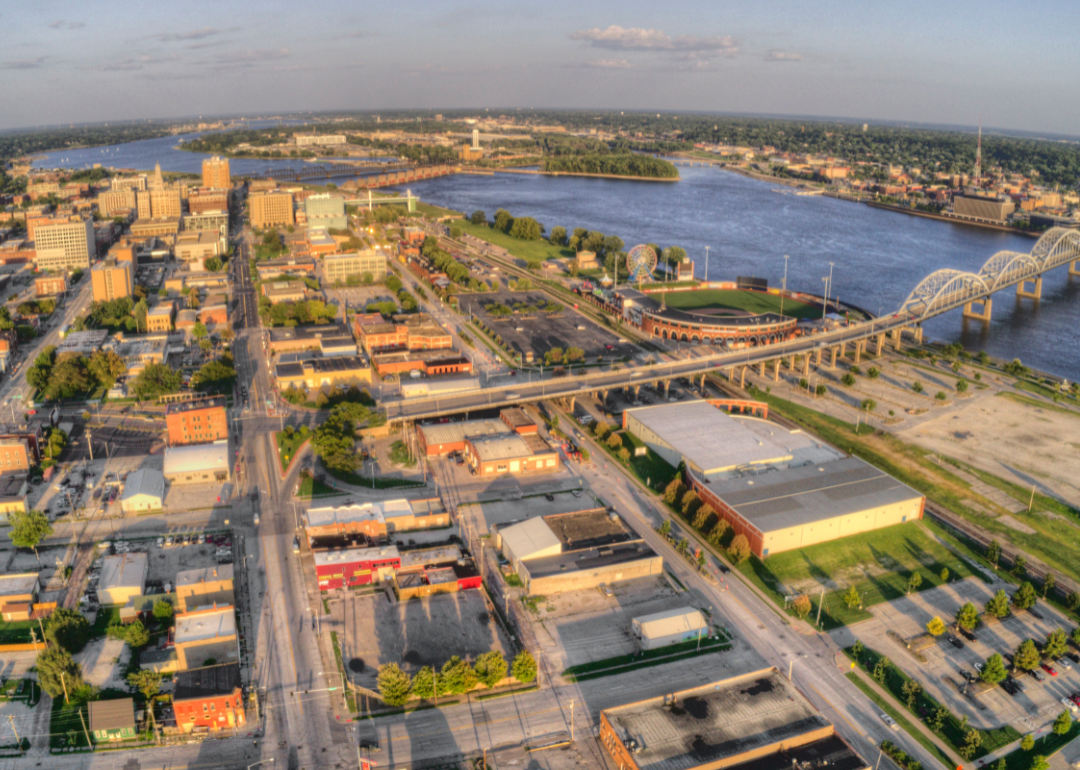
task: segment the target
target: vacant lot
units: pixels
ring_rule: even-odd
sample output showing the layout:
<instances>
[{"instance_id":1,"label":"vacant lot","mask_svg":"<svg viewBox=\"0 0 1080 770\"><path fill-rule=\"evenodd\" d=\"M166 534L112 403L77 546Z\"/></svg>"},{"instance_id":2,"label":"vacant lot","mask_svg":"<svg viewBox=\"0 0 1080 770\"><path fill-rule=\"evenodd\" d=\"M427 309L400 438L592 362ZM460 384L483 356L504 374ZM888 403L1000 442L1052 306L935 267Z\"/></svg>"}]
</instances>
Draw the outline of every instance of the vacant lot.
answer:
<instances>
[{"instance_id":1,"label":"vacant lot","mask_svg":"<svg viewBox=\"0 0 1080 770\"><path fill-rule=\"evenodd\" d=\"M667 307L684 310L704 310L709 309L742 311L753 314L781 312L781 298L776 295L759 292L730 289L706 289L697 291L664 292ZM797 318L820 317L821 307L785 298L783 302L783 315Z\"/></svg>"},{"instance_id":2,"label":"vacant lot","mask_svg":"<svg viewBox=\"0 0 1080 770\"><path fill-rule=\"evenodd\" d=\"M412 675L425 665L439 670L448 659L456 655L473 663L481 653L498 650L509 660L515 654L488 609L484 595L476 589L457 593L436 595L403 603L391 602L384 593L362 596L347 596L344 600L331 602L332 616L337 627L344 628L342 655L351 679L361 685L376 689L376 674L379 664L395 662Z\"/></svg>"},{"instance_id":3,"label":"vacant lot","mask_svg":"<svg viewBox=\"0 0 1080 770\"><path fill-rule=\"evenodd\" d=\"M922 580L918 590L928 590L942 583L942 569L948 569L948 580L962 579L975 574L969 564L955 556L931 536L920 524L912 522L772 556L764 561L752 558L739 568L768 592L783 607L783 596L805 593L811 597L815 617L821 590L825 588L825 605L822 612L823 627L831 628L867 619L871 616L864 609L848 608L841 596L854 584L865 608L899 598L907 593L910 576L917 571Z\"/></svg>"}]
</instances>

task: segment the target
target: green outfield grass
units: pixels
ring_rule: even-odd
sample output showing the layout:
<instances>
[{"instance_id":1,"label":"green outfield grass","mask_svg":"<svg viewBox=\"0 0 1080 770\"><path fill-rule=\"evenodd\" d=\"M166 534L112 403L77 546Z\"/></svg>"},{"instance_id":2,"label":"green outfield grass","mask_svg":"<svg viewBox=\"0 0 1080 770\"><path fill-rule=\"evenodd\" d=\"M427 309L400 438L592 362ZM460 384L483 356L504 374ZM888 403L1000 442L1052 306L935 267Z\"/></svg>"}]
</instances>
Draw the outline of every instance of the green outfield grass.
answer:
<instances>
[{"instance_id":1,"label":"green outfield grass","mask_svg":"<svg viewBox=\"0 0 1080 770\"><path fill-rule=\"evenodd\" d=\"M940 576L943 568L948 568L950 580L962 579L976 574L969 563L957 557L929 535L918 522L910 522L805 548L772 555L763 561L753 557L738 568L783 607L784 593L806 592L813 604L811 618L816 618L821 585L826 586L823 626L829 629L868 619L870 615L864 608L905 596L909 577L916 569L923 579L918 591L930 589L942 584ZM847 607L842 597L852 583L863 597L863 609Z\"/></svg>"},{"instance_id":2,"label":"green outfield grass","mask_svg":"<svg viewBox=\"0 0 1080 770\"><path fill-rule=\"evenodd\" d=\"M780 313L781 299L778 295L734 289L705 289L695 291L665 292L667 307L684 310L696 310L708 308L720 308L740 310L756 314L771 312ZM787 298L783 299L783 315L800 319L818 317L821 313L821 307ZM659 300L661 295L655 293L649 293L652 298Z\"/></svg>"}]
</instances>

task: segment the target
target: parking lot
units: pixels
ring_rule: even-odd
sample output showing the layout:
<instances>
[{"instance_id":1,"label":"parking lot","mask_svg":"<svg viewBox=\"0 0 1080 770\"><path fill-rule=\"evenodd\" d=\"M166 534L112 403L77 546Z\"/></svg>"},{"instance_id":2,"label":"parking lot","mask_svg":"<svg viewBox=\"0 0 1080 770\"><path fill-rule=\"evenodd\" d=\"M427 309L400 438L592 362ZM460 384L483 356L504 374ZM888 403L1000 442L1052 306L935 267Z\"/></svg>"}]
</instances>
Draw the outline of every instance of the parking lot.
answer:
<instances>
[{"instance_id":1,"label":"parking lot","mask_svg":"<svg viewBox=\"0 0 1080 770\"><path fill-rule=\"evenodd\" d=\"M340 308L346 307L352 311L363 311L367 304L374 302L396 301L396 297L384 285L338 288L332 288L323 283L323 292L327 303L336 305Z\"/></svg>"},{"instance_id":2,"label":"parking lot","mask_svg":"<svg viewBox=\"0 0 1080 770\"><path fill-rule=\"evenodd\" d=\"M988 729L1009 723L1021 732L1028 732L1053 720L1065 707L1060 700L1080 690L1080 665L1070 663L1071 669L1056 665L1057 676L1046 675L1042 683L1026 673L1017 679L1025 689L1013 696L1000 687L987 692L976 701L962 694L959 689L964 683L963 672L976 675L975 666L996 652L1009 657L1024 640L1032 639L1039 645L1054 628L1072 629L1072 624L1041 601L1035 609L1040 618L1028 613L1011 616L1003 622L980 626L973 634L975 641L962 639L963 649L957 649L942 636L937 645L923 652L927 660L924 665L887 634L890 630L905 639L920 634L931 617L938 616L950 624L960 606L971 600L979 610L1004 583L987 584L974 577L871 608L874 619L833 634L853 634L868 646L886 655L944 705L954 712L967 715L973 725Z\"/></svg>"},{"instance_id":3,"label":"parking lot","mask_svg":"<svg viewBox=\"0 0 1080 770\"><path fill-rule=\"evenodd\" d=\"M461 308L481 320L505 341L510 348L524 356L531 351L538 363L543 361L544 353L553 348L579 347L584 351L586 360L595 360L599 354L607 358L619 358L632 354L637 349L627 343L620 343L617 335L597 325L569 307L557 313L536 312L523 315L520 311L508 316L495 316L486 311L487 306L500 304L510 307L517 305L544 305L549 299L539 292L522 293L503 290L492 293L458 295Z\"/></svg>"},{"instance_id":4,"label":"parking lot","mask_svg":"<svg viewBox=\"0 0 1080 770\"><path fill-rule=\"evenodd\" d=\"M411 675L424 666L432 666L437 672L452 655L474 663L479 654L499 650L509 661L515 653L490 612L485 595L477 589L398 602L390 592L379 592L369 595L354 595L350 592L344 598L331 601L332 628L343 634L342 655L351 680L363 686L377 689L376 679L379 664L397 662ZM328 624L324 621L324 633Z\"/></svg>"}]
</instances>

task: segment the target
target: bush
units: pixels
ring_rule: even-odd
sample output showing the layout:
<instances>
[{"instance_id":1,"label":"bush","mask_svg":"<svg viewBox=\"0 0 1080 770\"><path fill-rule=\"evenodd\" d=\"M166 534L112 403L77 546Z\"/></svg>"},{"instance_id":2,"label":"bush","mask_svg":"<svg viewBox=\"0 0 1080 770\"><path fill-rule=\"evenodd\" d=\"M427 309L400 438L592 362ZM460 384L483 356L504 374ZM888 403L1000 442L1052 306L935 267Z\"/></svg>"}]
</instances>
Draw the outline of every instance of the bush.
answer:
<instances>
[{"instance_id":1,"label":"bush","mask_svg":"<svg viewBox=\"0 0 1080 770\"><path fill-rule=\"evenodd\" d=\"M379 666L377 680L380 696L387 705L394 706L401 706L407 701L411 688L410 676L399 668L396 663L389 663Z\"/></svg>"},{"instance_id":2,"label":"bush","mask_svg":"<svg viewBox=\"0 0 1080 770\"><path fill-rule=\"evenodd\" d=\"M841 380L842 384L848 387L854 386L856 382L856 378L852 373L848 372L843 376Z\"/></svg>"},{"instance_id":3,"label":"bush","mask_svg":"<svg viewBox=\"0 0 1080 770\"><path fill-rule=\"evenodd\" d=\"M938 391L934 397L938 400L943 401L947 399L947 394L943 391Z\"/></svg>"},{"instance_id":4,"label":"bush","mask_svg":"<svg viewBox=\"0 0 1080 770\"><path fill-rule=\"evenodd\" d=\"M745 535L739 534L734 537L728 548L729 555L736 564L740 564L745 561L752 554L748 540Z\"/></svg>"}]
</instances>

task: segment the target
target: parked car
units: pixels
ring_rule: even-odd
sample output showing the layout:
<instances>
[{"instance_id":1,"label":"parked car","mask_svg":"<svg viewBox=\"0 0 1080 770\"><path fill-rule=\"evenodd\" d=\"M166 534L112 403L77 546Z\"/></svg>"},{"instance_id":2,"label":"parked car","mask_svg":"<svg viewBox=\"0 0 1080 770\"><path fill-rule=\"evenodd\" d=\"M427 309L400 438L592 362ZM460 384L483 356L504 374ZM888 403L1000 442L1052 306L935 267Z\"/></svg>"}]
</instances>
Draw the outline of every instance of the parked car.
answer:
<instances>
[{"instance_id":1,"label":"parked car","mask_svg":"<svg viewBox=\"0 0 1080 770\"><path fill-rule=\"evenodd\" d=\"M1058 676L1056 669L1055 669L1047 663L1041 663L1040 666L1043 670L1051 676L1054 677Z\"/></svg>"},{"instance_id":2,"label":"parked car","mask_svg":"<svg viewBox=\"0 0 1080 770\"><path fill-rule=\"evenodd\" d=\"M964 649L965 647L964 643L957 637L953 635L949 635L947 638L948 643L958 649Z\"/></svg>"},{"instance_id":3,"label":"parked car","mask_svg":"<svg viewBox=\"0 0 1080 770\"><path fill-rule=\"evenodd\" d=\"M1057 666L1062 668L1066 670L1071 670L1072 664L1070 660L1066 656L1062 656L1054 661Z\"/></svg>"},{"instance_id":4,"label":"parked car","mask_svg":"<svg viewBox=\"0 0 1080 770\"><path fill-rule=\"evenodd\" d=\"M891 729L895 731L899 731L900 727L891 717L883 713L879 715L883 722Z\"/></svg>"},{"instance_id":5,"label":"parked car","mask_svg":"<svg viewBox=\"0 0 1080 770\"><path fill-rule=\"evenodd\" d=\"M1029 673L1036 681L1040 682L1044 682L1046 678L1042 671L1036 669L1032 669Z\"/></svg>"},{"instance_id":6,"label":"parked car","mask_svg":"<svg viewBox=\"0 0 1080 770\"><path fill-rule=\"evenodd\" d=\"M1001 684L1002 688L1005 692L1014 697L1018 695L1021 691L1017 684L1016 680L1007 677Z\"/></svg>"}]
</instances>

